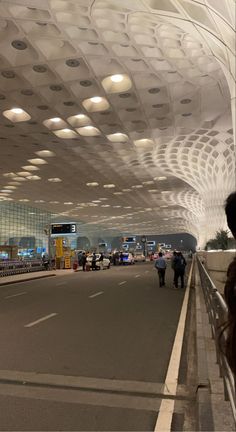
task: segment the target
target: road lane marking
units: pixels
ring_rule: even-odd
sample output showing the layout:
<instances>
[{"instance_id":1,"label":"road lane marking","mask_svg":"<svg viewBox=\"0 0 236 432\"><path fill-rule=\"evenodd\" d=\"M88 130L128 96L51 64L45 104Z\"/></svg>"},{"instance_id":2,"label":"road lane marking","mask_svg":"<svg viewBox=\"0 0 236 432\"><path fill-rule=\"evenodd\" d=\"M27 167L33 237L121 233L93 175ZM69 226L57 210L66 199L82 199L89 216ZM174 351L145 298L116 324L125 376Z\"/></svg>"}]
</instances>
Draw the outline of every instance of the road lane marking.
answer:
<instances>
[{"instance_id":1,"label":"road lane marking","mask_svg":"<svg viewBox=\"0 0 236 432\"><path fill-rule=\"evenodd\" d=\"M23 292L19 293L12 295L4 297L6 299L7 299L19 296L26 294L28 293L26 292Z\"/></svg>"},{"instance_id":2,"label":"road lane marking","mask_svg":"<svg viewBox=\"0 0 236 432\"><path fill-rule=\"evenodd\" d=\"M66 282L59 282L61 283L57 283L56 286L61 286L66 284Z\"/></svg>"},{"instance_id":3,"label":"road lane marking","mask_svg":"<svg viewBox=\"0 0 236 432\"><path fill-rule=\"evenodd\" d=\"M124 284L128 282L127 281L123 281L117 284L120 286Z\"/></svg>"},{"instance_id":4,"label":"road lane marking","mask_svg":"<svg viewBox=\"0 0 236 432\"><path fill-rule=\"evenodd\" d=\"M149 271L150 270L146 270L145 273L148 273Z\"/></svg>"},{"instance_id":5,"label":"road lane marking","mask_svg":"<svg viewBox=\"0 0 236 432\"><path fill-rule=\"evenodd\" d=\"M136 277L134 278L139 278L140 276L140 274L138 274L134 276Z\"/></svg>"},{"instance_id":6,"label":"road lane marking","mask_svg":"<svg viewBox=\"0 0 236 432\"><path fill-rule=\"evenodd\" d=\"M49 319L59 314L55 313L51 313L53 314L50 314L39 319L24 326L25 327L27 327L28 328L38 324L39 323Z\"/></svg>"},{"instance_id":7,"label":"road lane marking","mask_svg":"<svg viewBox=\"0 0 236 432\"><path fill-rule=\"evenodd\" d=\"M96 293L90 296L89 297L89 298L93 298L100 295L104 293L103 291Z\"/></svg>"},{"instance_id":8,"label":"road lane marking","mask_svg":"<svg viewBox=\"0 0 236 432\"><path fill-rule=\"evenodd\" d=\"M181 311L177 329L169 363L165 381L164 386L164 396L171 395L176 395L177 391L179 370L180 364L183 341L184 334L186 321L187 312L190 289L193 267L193 262L189 274L187 287L185 293ZM170 432L171 428L172 420L174 412L175 402L174 400L166 399L162 399L161 405L159 411L155 427L154 432Z\"/></svg>"}]
</instances>

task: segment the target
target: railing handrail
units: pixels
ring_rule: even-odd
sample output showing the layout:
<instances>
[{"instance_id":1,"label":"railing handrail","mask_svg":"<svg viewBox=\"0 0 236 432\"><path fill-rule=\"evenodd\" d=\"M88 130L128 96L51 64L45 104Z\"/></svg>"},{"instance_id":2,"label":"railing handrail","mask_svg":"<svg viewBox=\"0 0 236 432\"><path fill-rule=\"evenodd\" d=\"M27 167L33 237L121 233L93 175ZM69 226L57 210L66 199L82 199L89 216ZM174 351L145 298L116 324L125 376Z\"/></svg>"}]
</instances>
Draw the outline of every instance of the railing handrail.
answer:
<instances>
[{"instance_id":1,"label":"railing handrail","mask_svg":"<svg viewBox=\"0 0 236 432\"><path fill-rule=\"evenodd\" d=\"M208 299L210 299L210 306L211 310L207 312L211 317L210 322L214 335L218 335L219 323L216 319L219 315L219 309L220 307L224 317L228 312L228 308L225 301L223 297L219 292L204 266L197 255L197 260L199 268L204 274L210 286L210 291L208 286L202 287L209 292L211 291L212 297L209 295ZM230 368L226 357L223 351L218 349L217 340L215 340L216 345L216 349L219 355L222 359L221 366L222 366L221 370L227 392L228 398L231 406L233 417L236 424L236 411L235 388L235 381L234 376ZM217 299L217 308L214 299L214 298ZM201 273L200 272L201 284L202 282ZM211 321L214 320L214 322Z\"/></svg>"}]
</instances>

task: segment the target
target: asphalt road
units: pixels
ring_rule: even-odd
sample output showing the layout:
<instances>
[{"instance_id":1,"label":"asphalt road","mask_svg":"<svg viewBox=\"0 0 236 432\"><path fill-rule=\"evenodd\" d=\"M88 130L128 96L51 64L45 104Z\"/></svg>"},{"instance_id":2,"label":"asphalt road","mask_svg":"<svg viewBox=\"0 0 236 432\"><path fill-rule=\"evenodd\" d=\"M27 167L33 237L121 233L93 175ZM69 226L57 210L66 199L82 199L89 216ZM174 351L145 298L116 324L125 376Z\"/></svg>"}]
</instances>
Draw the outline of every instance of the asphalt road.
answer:
<instances>
[{"instance_id":1,"label":"asphalt road","mask_svg":"<svg viewBox=\"0 0 236 432\"><path fill-rule=\"evenodd\" d=\"M1 348L0 365L0 430L154 430L162 386L164 382L183 300L184 290L172 290L173 271L168 270L166 287L159 288L156 271L151 263L138 263L133 266L117 266L105 271L71 273L67 275L0 287L0 344Z\"/></svg>"}]
</instances>

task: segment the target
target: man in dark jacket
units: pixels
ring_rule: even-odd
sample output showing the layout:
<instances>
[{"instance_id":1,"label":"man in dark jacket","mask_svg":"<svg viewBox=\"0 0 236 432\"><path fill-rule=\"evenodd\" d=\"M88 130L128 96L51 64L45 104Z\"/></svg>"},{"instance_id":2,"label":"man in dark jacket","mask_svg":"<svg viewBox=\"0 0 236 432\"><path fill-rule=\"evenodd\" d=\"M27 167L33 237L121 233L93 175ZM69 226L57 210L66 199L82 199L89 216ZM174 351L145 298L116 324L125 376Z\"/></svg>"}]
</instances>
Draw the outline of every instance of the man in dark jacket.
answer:
<instances>
[{"instance_id":1,"label":"man in dark jacket","mask_svg":"<svg viewBox=\"0 0 236 432\"><path fill-rule=\"evenodd\" d=\"M87 260L85 252L83 252L81 259L81 264L83 268L83 271L87 270L86 269L86 262Z\"/></svg>"},{"instance_id":2,"label":"man in dark jacket","mask_svg":"<svg viewBox=\"0 0 236 432\"><path fill-rule=\"evenodd\" d=\"M180 277L181 283L181 288L184 288L184 277L185 273L186 261L181 252L177 252L175 257L173 261L174 277L174 285L177 290L178 286L178 281Z\"/></svg>"}]
</instances>

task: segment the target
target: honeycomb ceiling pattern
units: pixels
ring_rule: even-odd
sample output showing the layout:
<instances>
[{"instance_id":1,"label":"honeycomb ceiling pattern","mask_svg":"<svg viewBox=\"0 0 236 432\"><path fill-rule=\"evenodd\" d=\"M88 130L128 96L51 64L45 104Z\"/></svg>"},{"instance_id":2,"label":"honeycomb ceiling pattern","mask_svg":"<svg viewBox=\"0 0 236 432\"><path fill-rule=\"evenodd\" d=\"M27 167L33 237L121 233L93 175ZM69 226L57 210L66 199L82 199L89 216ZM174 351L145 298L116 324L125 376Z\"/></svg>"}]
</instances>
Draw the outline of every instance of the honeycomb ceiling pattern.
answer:
<instances>
[{"instance_id":1,"label":"honeycomb ceiling pattern","mask_svg":"<svg viewBox=\"0 0 236 432\"><path fill-rule=\"evenodd\" d=\"M194 235L202 245L217 229L225 226L223 203L226 197L235 187L235 148L234 135L235 75L234 0L82 0L1 0L0 5L0 135L1 155L0 178L0 199L21 202L51 211L58 217L68 217L84 222L88 229L94 230L98 227L115 232L139 234L160 234L186 232Z\"/></svg>"}]
</instances>

